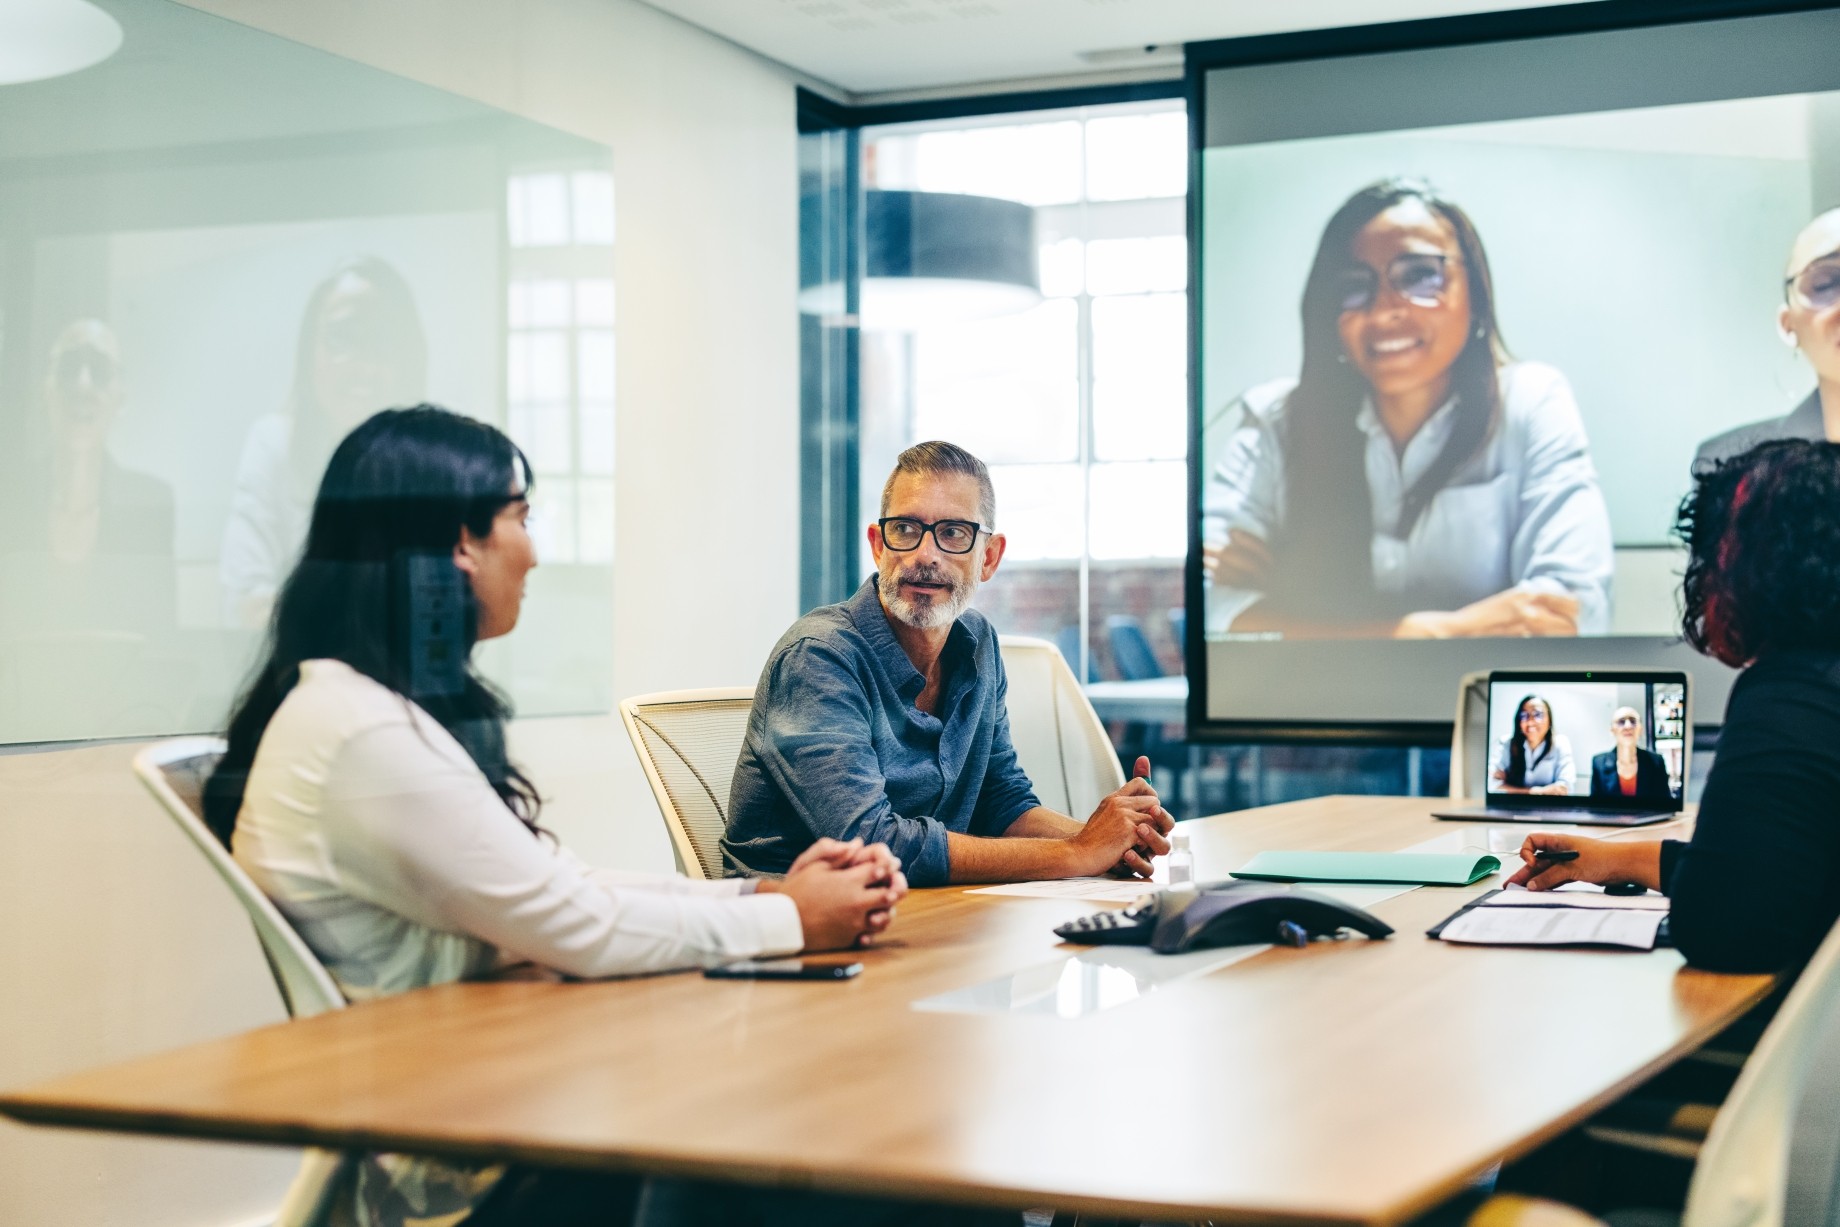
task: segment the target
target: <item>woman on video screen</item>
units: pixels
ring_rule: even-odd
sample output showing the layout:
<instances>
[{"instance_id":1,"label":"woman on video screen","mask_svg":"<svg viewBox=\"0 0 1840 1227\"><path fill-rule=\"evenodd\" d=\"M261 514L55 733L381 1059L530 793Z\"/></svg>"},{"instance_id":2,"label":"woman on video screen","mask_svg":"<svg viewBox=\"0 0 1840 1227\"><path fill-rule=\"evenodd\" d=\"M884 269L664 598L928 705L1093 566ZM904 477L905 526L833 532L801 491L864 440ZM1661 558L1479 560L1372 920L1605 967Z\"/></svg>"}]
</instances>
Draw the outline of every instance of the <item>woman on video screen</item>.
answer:
<instances>
[{"instance_id":1,"label":"woman on video screen","mask_svg":"<svg viewBox=\"0 0 1840 1227\"><path fill-rule=\"evenodd\" d=\"M1299 377L1258 385L1235 401L1224 427L1230 431L1203 494L1204 565L1211 582L1209 629L1422 638L1598 634L1608 632L1612 559L1611 529L1580 417L1565 377L1542 363L1511 361L1496 324L1492 283L1482 242L1465 212L1418 181L1388 180L1361 189L1334 213L1322 236L1302 294L1303 359Z\"/></svg>"},{"instance_id":2,"label":"woman on video screen","mask_svg":"<svg viewBox=\"0 0 1840 1227\"><path fill-rule=\"evenodd\" d=\"M1517 705L1514 727L1498 741L1491 769L1490 792L1565 795L1570 793L1574 770L1574 759L1570 740L1556 731L1550 702L1542 696L1528 695Z\"/></svg>"}]
</instances>

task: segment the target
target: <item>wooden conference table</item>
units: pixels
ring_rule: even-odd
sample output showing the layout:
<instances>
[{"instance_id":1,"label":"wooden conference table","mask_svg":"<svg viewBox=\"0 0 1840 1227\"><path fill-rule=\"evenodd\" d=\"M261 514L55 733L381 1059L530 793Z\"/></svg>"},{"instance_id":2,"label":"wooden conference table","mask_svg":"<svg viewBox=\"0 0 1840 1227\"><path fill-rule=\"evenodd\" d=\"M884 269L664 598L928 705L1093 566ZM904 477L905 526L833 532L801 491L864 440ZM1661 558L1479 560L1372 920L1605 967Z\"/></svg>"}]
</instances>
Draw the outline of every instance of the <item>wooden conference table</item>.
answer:
<instances>
[{"instance_id":1,"label":"wooden conference table","mask_svg":"<svg viewBox=\"0 0 1840 1227\"><path fill-rule=\"evenodd\" d=\"M1157 1218L1397 1223L1442 1201L1497 1159L1530 1150L1697 1046L1764 996L1773 979L1685 971L1680 955L1457 947L1425 939L1422 931L1491 883L1469 888L1423 888L1375 905L1397 936L1276 949L1087 1016L920 1012L912 1002L1068 957L1049 929L1094 903L919 890L903 907L890 940L860 956L867 969L850 983L711 981L693 974L604 983L504 982L440 986L0 1095L0 1110L23 1121L185 1136L485 1156L1014 1207L1046 1205ZM1333 796L1187 823L1203 880L1270 848L1396 850L1469 825L1433 822L1431 800Z\"/></svg>"}]
</instances>

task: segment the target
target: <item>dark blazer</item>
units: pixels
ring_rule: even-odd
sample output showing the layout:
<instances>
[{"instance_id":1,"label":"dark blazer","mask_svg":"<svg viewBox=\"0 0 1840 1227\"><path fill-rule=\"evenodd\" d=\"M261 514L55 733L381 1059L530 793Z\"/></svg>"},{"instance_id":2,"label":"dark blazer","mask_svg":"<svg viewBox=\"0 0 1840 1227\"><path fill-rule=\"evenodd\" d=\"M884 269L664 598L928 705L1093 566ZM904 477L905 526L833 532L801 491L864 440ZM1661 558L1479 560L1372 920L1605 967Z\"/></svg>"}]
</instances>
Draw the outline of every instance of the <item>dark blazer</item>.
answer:
<instances>
[{"instance_id":1,"label":"dark blazer","mask_svg":"<svg viewBox=\"0 0 1840 1227\"><path fill-rule=\"evenodd\" d=\"M1635 800L1671 801L1672 796L1668 772L1663 759L1658 754L1639 747L1636 751L1637 763ZM1592 757L1591 799L1619 799L1623 797L1616 769L1616 751L1612 749Z\"/></svg>"},{"instance_id":2,"label":"dark blazer","mask_svg":"<svg viewBox=\"0 0 1840 1227\"><path fill-rule=\"evenodd\" d=\"M1781 439L1805 439L1819 442L1826 438L1824 421L1818 390L1812 393L1791 412L1781 417L1746 424L1703 441L1697 449L1692 471L1698 474L1725 460L1741 455L1762 442Z\"/></svg>"}]
</instances>

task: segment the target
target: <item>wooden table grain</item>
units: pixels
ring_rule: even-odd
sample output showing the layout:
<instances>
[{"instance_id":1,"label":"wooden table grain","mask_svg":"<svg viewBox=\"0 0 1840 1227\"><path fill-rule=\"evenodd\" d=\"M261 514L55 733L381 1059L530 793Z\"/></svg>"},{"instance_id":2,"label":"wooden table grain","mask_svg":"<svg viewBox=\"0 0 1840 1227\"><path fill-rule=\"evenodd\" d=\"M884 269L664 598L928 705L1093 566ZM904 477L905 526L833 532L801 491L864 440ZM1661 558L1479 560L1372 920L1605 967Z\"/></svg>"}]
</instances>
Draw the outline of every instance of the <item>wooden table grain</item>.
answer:
<instances>
[{"instance_id":1,"label":"wooden table grain","mask_svg":"<svg viewBox=\"0 0 1840 1227\"><path fill-rule=\"evenodd\" d=\"M185 1136L489 1157L1012 1207L1042 1205L1157 1218L1394 1224L1439 1203L1496 1160L1529 1151L1700 1044L1767 994L1772 978L1691 972L1673 950L1645 954L1452 947L1421 934L1489 882L1470 888L1422 888L1374 907L1398 935L1278 949L1085 1018L917 1012L915 1000L1067 957L1049 928L1095 904L975 895L953 888L914 893L859 978L842 984L707 980L694 974L600 983L492 983L439 986L0 1095L0 1110L22 1121ZM1393 850L1471 826L1430 820L1431 799L1327 797L1189 822L1200 878L1219 876L1265 848Z\"/></svg>"}]
</instances>

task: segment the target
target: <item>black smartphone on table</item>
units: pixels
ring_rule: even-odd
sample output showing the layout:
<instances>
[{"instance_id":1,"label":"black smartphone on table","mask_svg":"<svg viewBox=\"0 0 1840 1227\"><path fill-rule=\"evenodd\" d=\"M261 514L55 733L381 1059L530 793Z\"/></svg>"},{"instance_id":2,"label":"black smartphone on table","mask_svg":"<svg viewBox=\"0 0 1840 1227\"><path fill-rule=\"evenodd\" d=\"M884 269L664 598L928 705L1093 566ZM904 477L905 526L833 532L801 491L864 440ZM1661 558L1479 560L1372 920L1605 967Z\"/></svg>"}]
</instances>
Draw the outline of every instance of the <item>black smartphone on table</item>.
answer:
<instances>
[{"instance_id":1,"label":"black smartphone on table","mask_svg":"<svg viewBox=\"0 0 1840 1227\"><path fill-rule=\"evenodd\" d=\"M813 962L796 958L766 960L746 960L705 969L704 974L708 978L802 980L848 980L863 971L861 962L843 963Z\"/></svg>"}]
</instances>

